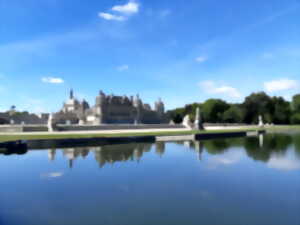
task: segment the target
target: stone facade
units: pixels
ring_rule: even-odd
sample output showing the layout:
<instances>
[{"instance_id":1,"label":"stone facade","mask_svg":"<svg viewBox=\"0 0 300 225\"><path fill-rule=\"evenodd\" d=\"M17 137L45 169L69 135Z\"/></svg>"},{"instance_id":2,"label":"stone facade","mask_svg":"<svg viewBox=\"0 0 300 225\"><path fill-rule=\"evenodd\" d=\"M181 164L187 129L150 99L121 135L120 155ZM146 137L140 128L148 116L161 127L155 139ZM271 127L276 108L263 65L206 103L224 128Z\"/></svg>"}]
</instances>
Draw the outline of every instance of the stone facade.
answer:
<instances>
[{"instance_id":1,"label":"stone facade","mask_svg":"<svg viewBox=\"0 0 300 225\"><path fill-rule=\"evenodd\" d=\"M94 106L90 107L87 101L79 101L75 98L72 90L71 90L69 99L64 104L62 110L54 115L54 118L58 123L81 124L99 125L104 124L153 124L166 123L167 120L164 107L164 103L160 99L156 102L153 111L149 104L144 104L138 95L134 97L107 95L100 91L99 95L96 98Z\"/></svg>"}]
</instances>

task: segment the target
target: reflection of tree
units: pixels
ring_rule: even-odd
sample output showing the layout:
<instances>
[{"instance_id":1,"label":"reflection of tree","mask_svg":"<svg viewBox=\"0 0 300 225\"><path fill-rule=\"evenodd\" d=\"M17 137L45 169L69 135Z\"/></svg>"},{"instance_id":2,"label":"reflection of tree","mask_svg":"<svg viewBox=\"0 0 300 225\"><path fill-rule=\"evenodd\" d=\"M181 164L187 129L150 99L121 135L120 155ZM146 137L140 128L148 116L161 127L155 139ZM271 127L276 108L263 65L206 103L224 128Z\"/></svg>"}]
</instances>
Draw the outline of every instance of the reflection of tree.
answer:
<instances>
[{"instance_id":1,"label":"reflection of tree","mask_svg":"<svg viewBox=\"0 0 300 225\"><path fill-rule=\"evenodd\" d=\"M203 143L208 153L213 154L218 154L223 153L231 146L230 143L230 139L214 139L216 140L211 140L203 141Z\"/></svg>"},{"instance_id":2,"label":"reflection of tree","mask_svg":"<svg viewBox=\"0 0 300 225\"><path fill-rule=\"evenodd\" d=\"M285 154L285 153L292 142L292 140L291 136L282 134L273 134L271 135L265 135L262 147L259 146L259 141L257 137L251 137L245 138L244 145L245 148L248 156L249 156L255 160L258 160L266 162L271 158L272 154Z\"/></svg>"},{"instance_id":3,"label":"reflection of tree","mask_svg":"<svg viewBox=\"0 0 300 225\"><path fill-rule=\"evenodd\" d=\"M197 142L198 141L180 142L176 142L176 143L187 146L191 149L196 149L194 150L200 149L204 146L207 152L214 155L217 154L222 154L228 150L233 147L244 147L246 152L248 156L255 160L267 162L271 158L272 154L278 154L282 155L286 153L287 150L292 143L293 139L290 135L280 134L268 134L266 135L262 135L253 137L239 138L216 139ZM295 145L298 144L296 148L300 155L300 136L297 138L293 138L299 141L295 141ZM198 145L201 143L202 147ZM201 155L198 156L201 158ZM202 151L198 151L199 153Z\"/></svg>"},{"instance_id":4,"label":"reflection of tree","mask_svg":"<svg viewBox=\"0 0 300 225\"><path fill-rule=\"evenodd\" d=\"M266 162L270 159L270 151L265 151L264 149L260 149L259 146L259 141L257 137L247 137L249 138L245 138L244 142L244 146L248 156L254 159L254 160L258 160Z\"/></svg>"},{"instance_id":5,"label":"reflection of tree","mask_svg":"<svg viewBox=\"0 0 300 225\"><path fill-rule=\"evenodd\" d=\"M296 151L297 157L298 155L300 159L300 134L297 134L293 136L293 140L295 148L295 153Z\"/></svg>"}]
</instances>

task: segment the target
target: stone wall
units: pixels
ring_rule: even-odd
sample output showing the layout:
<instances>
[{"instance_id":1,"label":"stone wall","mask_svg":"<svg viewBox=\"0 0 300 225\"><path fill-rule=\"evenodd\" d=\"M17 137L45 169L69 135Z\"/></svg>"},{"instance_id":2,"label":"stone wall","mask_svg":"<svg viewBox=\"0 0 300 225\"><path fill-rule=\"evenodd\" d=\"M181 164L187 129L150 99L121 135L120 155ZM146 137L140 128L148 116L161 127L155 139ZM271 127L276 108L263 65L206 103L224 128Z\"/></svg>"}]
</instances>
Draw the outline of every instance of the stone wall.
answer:
<instances>
[{"instance_id":1,"label":"stone wall","mask_svg":"<svg viewBox=\"0 0 300 225\"><path fill-rule=\"evenodd\" d=\"M121 130L148 129L181 129L185 127L181 125L157 124L140 124L136 125L130 124L122 124L112 125L108 124L110 125L58 125L57 128L58 131L81 131L114 130ZM48 130L47 126L43 125L0 125L0 133L11 133L16 132L14 133L25 132L47 132Z\"/></svg>"},{"instance_id":2,"label":"stone wall","mask_svg":"<svg viewBox=\"0 0 300 225\"><path fill-rule=\"evenodd\" d=\"M136 125L126 124L117 124L113 125L69 125L71 126L65 125L58 125L58 130L61 131L81 131L88 130L86 131L106 130L124 130L129 129L127 130L142 129L179 129L184 128L184 126L179 124L178 125L160 124L140 124Z\"/></svg>"},{"instance_id":3,"label":"stone wall","mask_svg":"<svg viewBox=\"0 0 300 225\"><path fill-rule=\"evenodd\" d=\"M47 126L43 125L0 125L0 133L12 133L29 132L47 132L48 130Z\"/></svg>"}]
</instances>

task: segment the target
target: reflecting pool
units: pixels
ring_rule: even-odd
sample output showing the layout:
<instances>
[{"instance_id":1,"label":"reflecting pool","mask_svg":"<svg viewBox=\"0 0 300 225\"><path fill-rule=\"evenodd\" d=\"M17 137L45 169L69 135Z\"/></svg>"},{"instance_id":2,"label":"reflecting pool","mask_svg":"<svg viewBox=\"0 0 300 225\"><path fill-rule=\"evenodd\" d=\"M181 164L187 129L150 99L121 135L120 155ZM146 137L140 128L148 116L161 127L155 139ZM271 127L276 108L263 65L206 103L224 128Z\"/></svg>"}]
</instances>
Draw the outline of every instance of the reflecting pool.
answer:
<instances>
[{"instance_id":1,"label":"reflecting pool","mask_svg":"<svg viewBox=\"0 0 300 225\"><path fill-rule=\"evenodd\" d=\"M137 143L92 147L40 150L31 150L21 155L0 155L1 186L0 197L0 225L143 225L224 225L300 225L300 134L269 134L258 137L219 139L204 141Z\"/></svg>"}]
</instances>

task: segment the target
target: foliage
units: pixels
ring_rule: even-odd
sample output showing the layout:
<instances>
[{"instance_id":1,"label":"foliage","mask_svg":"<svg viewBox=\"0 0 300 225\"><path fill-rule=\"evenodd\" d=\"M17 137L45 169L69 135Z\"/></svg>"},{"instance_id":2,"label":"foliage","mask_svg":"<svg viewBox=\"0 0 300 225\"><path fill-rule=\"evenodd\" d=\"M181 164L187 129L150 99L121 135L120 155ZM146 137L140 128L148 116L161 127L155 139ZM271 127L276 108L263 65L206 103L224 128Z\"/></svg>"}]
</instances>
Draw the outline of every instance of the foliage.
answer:
<instances>
[{"instance_id":1,"label":"foliage","mask_svg":"<svg viewBox=\"0 0 300 225\"><path fill-rule=\"evenodd\" d=\"M225 111L223 115L223 121L227 123L241 123L243 120L243 112L241 108L237 105L231 105L230 108Z\"/></svg>"},{"instance_id":2,"label":"foliage","mask_svg":"<svg viewBox=\"0 0 300 225\"><path fill-rule=\"evenodd\" d=\"M266 93L262 92L257 92L259 93L254 93L249 96L245 98L245 100L242 106L244 109L245 113L244 122L248 123L249 124L257 124L258 122L258 118L260 115L263 116L265 122L270 123L272 122L272 111L274 111L274 105L272 104L272 100Z\"/></svg>"},{"instance_id":3,"label":"foliage","mask_svg":"<svg viewBox=\"0 0 300 225\"><path fill-rule=\"evenodd\" d=\"M292 115L291 120L291 124L300 124L300 113L296 113Z\"/></svg>"},{"instance_id":4,"label":"foliage","mask_svg":"<svg viewBox=\"0 0 300 225\"><path fill-rule=\"evenodd\" d=\"M208 99L202 106L201 110L202 110L204 121L214 123L223 122L223 113L227 110L229 109L230 105L224 101L220 99Z\"/></svg>"},{"instance_id":5,"label":"foliage","mask_svg":"<svg viewBox=\"0 0 300 225\"><path fill-rule=\"evenodd\" d=\"M274 111L272 112L273 116L273 118L272 122L276 124L289 124L289 122L291 115L291 110L290 103L286 101L281 97L273 97L272 99L273 109Z\"/></svg>"},{"instance_id":6,"label":"foliage","mask_svg":"<svg viewBox=\"0 0 300 225\"><path fill-rule=\"evenodd\" d=\"M293 96L292 103L292 107L293 111L300 113L300 94Z\"/></svg>"},{"instance_id":7,"label":"foliage","mask_svg":"<svg viewBox=\"0 0 300 225\"><path fill-rule=\"evenodd\" d=\"M264 123L285 124L300 124L299 120L300 106L300 94L293 97L293 101L289 102L281 97L270 97L264 92L259 92L257 93L253 93L245 98L244 102L240 104L231 104L219 99L209 99L202 103L195 103L187 105L183 107L168 111L169 117L177 123L181 123L185 115L190 115L191 120L193 120L195 116L196 107L200 107L203 117L203 122L218 123L235 123L258 124L258 117L262 115Z\"/></svg>"}]
</instances>

